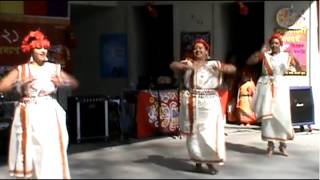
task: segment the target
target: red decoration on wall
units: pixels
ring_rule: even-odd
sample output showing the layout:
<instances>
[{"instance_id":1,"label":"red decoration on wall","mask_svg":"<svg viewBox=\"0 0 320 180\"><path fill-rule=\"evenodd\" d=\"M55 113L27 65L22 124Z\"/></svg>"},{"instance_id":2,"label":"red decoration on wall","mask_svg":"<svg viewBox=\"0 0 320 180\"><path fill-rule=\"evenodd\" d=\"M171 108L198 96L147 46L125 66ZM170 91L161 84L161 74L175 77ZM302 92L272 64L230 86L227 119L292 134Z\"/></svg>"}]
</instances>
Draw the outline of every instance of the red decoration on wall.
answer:
<instances>
[{"instance_id":1,"label":"red decoration on wall","mask_svg":"<svg viewBox=\"0 0 320 180\"><path fill-rule=\"evenodd\" d=\"M146 7L148 11L149 15L150 16L154 18L158 17L158 13L156 9L154 7L152 2L148 2L147 4L146 2Z\"/></svg>"},{"instance_id":2,"label":"red decoration on wall","mask_svg":"<svg viewBox=\"0 0 320 180\"><path fill-rule=\"evenodd\" d=\"M27 15L46 16L47 16L48 12L48 5L47 1L40 1L36 0L38 1L24 1L24 14Z\"/></svg>"},{"instance_id":3,"label":"red decoration on wall","mask_svg":"<svg viewBox=\"0 0 320 180\"><path fill-rule=\"evenodd\" d=\"M26 15L45 16L63 17L67 17L68 13L68 1L60 1L48 0L44 0L38 1L40 0L28 0L23 2L24 6L24 14Z\"/></svg>"},{"instance_id":4,"label":"red decoration on wall","mask_svg":"<svg viewBox=\"0 0 320 180\"><path fill-rule=\"evenodd\" d=\"M239 10L241 15L246 16L247 16L249 12L249 8L242 2L240 2L242 1L238 2L240 10L239 8Z\"/></svg>"}]
</instances>

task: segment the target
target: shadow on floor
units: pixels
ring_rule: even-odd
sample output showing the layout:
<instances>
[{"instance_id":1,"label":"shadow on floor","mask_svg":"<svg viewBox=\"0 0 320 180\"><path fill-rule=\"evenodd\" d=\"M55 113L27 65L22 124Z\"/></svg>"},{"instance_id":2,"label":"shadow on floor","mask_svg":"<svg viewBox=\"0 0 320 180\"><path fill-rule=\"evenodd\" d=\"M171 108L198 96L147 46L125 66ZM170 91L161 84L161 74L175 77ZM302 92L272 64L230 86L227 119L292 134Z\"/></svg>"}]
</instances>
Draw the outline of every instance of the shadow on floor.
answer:
<instances>
[{"instance_id":1,"label":"shadow on floor","mask_svg":"<svg viewBox=\"0 0 320 180\"><path fill-rule=\"evenodd\" d=\"M251 146L240 144L236 144L227 142L226 145L226 149L229 150L245 153L254 154L266 154L266 149L262 149Z\"/></svg>"},{"instance_id":2,"label":"shadow on floor","mask_svg":"<svg viewBox=\"0 0 320 180\"><path fill-rule=\"evenodd\" d=\"M153 137L141 139L131 138L127 140L116 139L109 141L111 140L101 140L95 139L97 140L91 140L79 143L73 143L69 144L68 150L68 154L71 154L85 152L99 149L103 148L110 147L125 145L142 142L158 139L162 138L166 138L169 136L155 136ZM177 137L172 137L172 138L176 139L180 139Z\"/></svg>"},{"instance_id":3,"label":"shadow on floor","mask_svg":"<svg viewBox=\"0 0 320 180\"><path fill-rule=\"evenodd\" d=\"M167 158L163 156L159 155L149 155L147 158L135 161L133 162L140 163L152 163L168 168L172 170L186 171L190 171L193 169L193 165L190 164L190 160L189 159L173 158Z\"/></svg>"},{"instance_id":4,"label":"shadow on floor","mask_svg":"<svg viewBox=\"0 0 320 180\"><path fill-rule=\"evenodd\" d=\"M116 139L110 140L105 140L97 139L89 140L79 143L69 143L68 152L68 154L80 153L85 152L92 151L103 148L110 147L125 145L142 142L149 141L162 138L167 138L168 136L155 136L155 137L146 138L142 139L131 138L127 140ZM1 151L0 156L0 166L8 165L7 164L8 151ZM175 139L179 139L179 137L170 136L168 137L171 137Z\"/></svg>"},{"instance_id":5,"label":"shadow on floor","mask_svg":"<svg viewBox=\"0 0 320 180\"><path fill-rule=\"evenodd\" d=\"M205 169L204 167L202 171L200 171L195 169L195 165L190 159L186 158L187 159L175 158L167 158L163 156L159 155L149 155L147 158L135 161L133 162L138 163L152 163L169 169L175 171L180 171L196 173L207 174L216 175Z\"/></svg>"}]
</instances>

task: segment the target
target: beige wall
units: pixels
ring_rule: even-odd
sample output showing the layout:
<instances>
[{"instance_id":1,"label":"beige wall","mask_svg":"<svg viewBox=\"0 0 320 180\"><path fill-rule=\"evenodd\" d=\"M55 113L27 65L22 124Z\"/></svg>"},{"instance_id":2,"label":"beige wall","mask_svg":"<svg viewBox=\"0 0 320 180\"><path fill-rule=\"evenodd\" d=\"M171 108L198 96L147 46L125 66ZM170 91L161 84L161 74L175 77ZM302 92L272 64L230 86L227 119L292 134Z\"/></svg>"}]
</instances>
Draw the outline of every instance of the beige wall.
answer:
<instances>
[{"instance_id":1,"label":"beige wall","mask_svg":"<svg viewBox=\"0 0 320 180\"><path fill-rule=\"evenodd\" d=\"M104 8L92 14L85 12L85 15L78 26L84 29L81 33L86 36L88 31L91 32L91 36L87 37L90 44L89 51L85 48L78 49L77 54L76 61L83 63L82 67L76 67L77 73L81 78L83 89L78 93L82 94L99 93L104 93L108 95L118 95L123 87L127 87L130 82L137 83L137 77L139 72L143 71L143 65L139 64L144 52L140 49L139 40L139 23L143 23L136 18L133 7L139 5L144 5L145 2L133 1L118 1L109 6L103 5ZM174 40L173 44L174 48L174 57L179 59L180 45L180 33L183 31L210 31L213 42L215 56L219 58L225 56L228 43L227 31L224 16L223 5L226 3L235 3L233 1L152 1L156 4L173 4ZM319 124L320 115L320 106L316 99L320 99L319 90L320 82L319 73L319 54L318 41L319 37L318 26L319 19L317 17L318 5L309 1L265 1L265 16L264 20L265 26L265 40L269 37L277 26L275 18L276 12L283 7L293 7L301 10L305 10L308 16L308 21L310 30L308 36L309 40L308 49L308 76L287 77L292 86L312 86L316 113L315 111L316 124ZM127 32L129 40L129 75L128 79L123 79L105 80L99 78L99 63L97 39L99 34L106 32L116 32ZM84 69L93 74L83 73Z\"/></svg>"}]
</instances>

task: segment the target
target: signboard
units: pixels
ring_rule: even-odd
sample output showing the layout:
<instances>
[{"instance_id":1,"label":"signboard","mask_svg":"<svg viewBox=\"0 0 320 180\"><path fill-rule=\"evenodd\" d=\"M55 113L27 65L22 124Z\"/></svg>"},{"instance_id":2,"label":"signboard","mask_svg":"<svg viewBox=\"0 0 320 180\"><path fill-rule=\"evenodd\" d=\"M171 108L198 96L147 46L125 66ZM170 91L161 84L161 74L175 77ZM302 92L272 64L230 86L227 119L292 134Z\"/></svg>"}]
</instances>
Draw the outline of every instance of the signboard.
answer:
<instances>
[{"instance_id":1,"label":"signboard","mask_svg":"<svg viewBox=\"0 0 320 180\"><path fill-rule=\"evenodd\" d=\"M36 16L28 16L22 15L18 16L14 15L1 15L0 18L0 65L15 65L23 63L30 57L21 52L20 47L22 41L25 35L27 35L31 30L35 30L39 29L47 36L50 41L52 45L57 44L65 44L66 38L66 33L69 26L69 19L63 18L44 17Z\"/></svg>"},{"instance_id":2,"label":"signboard","mask_svg":"<svg viewBox=\"0 0 320 180\"><path fill-rule=\"evenodd\" d=\"M296 58L300 65L301 69L300 71L290 72L285 75L290 75L303 76L307 75L307 47L307 36L308 30L306 29L277 29L276 32L283 34L283 39L282 37L283 43L283 47L285 51L291 52L294 57Z\"/></svg>"}]
</instances>

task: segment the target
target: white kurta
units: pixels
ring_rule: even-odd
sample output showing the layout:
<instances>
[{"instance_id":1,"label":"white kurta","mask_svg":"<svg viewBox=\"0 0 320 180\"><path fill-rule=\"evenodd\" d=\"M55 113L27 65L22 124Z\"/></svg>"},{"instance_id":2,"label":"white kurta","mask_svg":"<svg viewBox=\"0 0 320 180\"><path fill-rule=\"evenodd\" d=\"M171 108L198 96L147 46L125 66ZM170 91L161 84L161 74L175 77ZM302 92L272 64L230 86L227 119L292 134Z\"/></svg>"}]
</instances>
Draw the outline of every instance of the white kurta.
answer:
<instances>
[{"instance_id":1,"label":"white kurta","mask_svg":"<svg viewBox=\"0 0 320 180\"><path fill-rule=\"evenodd\" d=\"M258 80L256 88L256 92L254 96L253 104L253 108L255 111L257 117L257 121L261 121L262 139L265 140L292 140L294 137L294 133L291 120L290 100L290 96L289 85L287 81L284 76L285 71L289 68L289 54L285 52L281 52L275 55L271 56L269 51L265 55L265 56L273 75L269 75L267 70L266 65L263 66L262 75Z\"/></svg>"},{"instance_id":2,"label":"white kurta","mask_svg":"<svg viewBox=\"0 0 320 180\"><path fill-rule=\"evenodd\" d=\"M23 96L16 108L13 121L10 140L9 153L9 171L11 176L22 177L26 178L31 177L42 179L69 179L70 177L67 155L68 135L66 125L66 115L64 110L58 103L56 99L51 96L57 90L50 77L60 72L60 66L58 65L46 62L40 69L32 70L28 64L18 66L20 78L33 76L36 80L32 83L22 92Z\"/></svg>"},{"instance_id":3,"label":"white kurta","mask_svg":"<svg viewBox=\"0 0 320 180\"><path fill-rule=\"evenodd\" d=\"M221 72L213 71L212 66L221 66L220 61L209 61L206 65L197 70L193 74L191 70L186 72L184 78L185 87L190 90L182 91L180 95L180 125L182 133L187 136L186 142L189 155L191 159L196 162L224 162L226 158L225 153L224 120L219 96L215 88L219 86L221 82Z\"/></svg>"}]
</instances>

